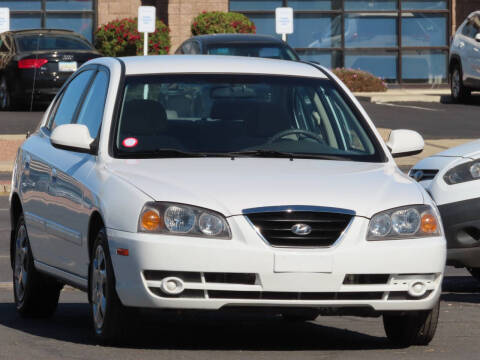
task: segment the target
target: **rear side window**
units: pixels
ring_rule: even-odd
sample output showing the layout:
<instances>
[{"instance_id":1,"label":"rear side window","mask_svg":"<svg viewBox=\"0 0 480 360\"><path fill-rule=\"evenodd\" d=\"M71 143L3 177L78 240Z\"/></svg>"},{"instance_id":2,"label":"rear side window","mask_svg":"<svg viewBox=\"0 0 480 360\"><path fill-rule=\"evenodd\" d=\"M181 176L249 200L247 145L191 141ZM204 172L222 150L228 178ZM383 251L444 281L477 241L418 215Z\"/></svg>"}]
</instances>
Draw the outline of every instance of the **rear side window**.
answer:
<instances>
[{"instance_id":1,"label":"rear side window","mask_svg":"<svg viewBox=\"0 0 480 360\"><path fill-rule=\"evenodd\" d=\"M90 80L95 70L88 70L81 73L77 76L69 83L62 96L53 119L49 128L51 130L60 125L67 124L72 122L80 101L81 101L84 93L87 87L90 83Z\"/></svg>"},{"instance_id":2,"label":"rear side window","mask_svg":"<svg viewBox=\"0 0 480 360\"><path fill-rule=\"evenodd\" d=\"M52 50L92 50L93 47L86 41L80 38L72 36L65 36L43 35L30 35L26 36L19 36L17 39L18 48L22 51Z\"/></svg>"},{"instance_id":3,"label":"rear side window","mask_svg":"<svg viewBox=\"0 0 480 360\"><path fill-rule=\"evenodd\" d=\"M77 121L78 124L82 124L87 126L92 138L96 138L102 121L106 96L108 87L108 74L104 71L99 71L96 76L81 108Z\"/></svg>"}]
</instances>

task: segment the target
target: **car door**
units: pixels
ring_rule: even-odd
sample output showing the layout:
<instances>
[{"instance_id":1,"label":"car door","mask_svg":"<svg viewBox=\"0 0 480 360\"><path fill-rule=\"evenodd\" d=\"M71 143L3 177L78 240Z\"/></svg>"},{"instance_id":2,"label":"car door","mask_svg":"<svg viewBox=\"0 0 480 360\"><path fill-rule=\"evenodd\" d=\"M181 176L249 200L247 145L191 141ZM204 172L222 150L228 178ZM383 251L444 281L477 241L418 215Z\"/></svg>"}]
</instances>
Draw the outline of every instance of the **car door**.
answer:
<instances>
[{"instance_id":1,"label":"car door","mask_svg":"<svg viewBox=\"0 0 480 360\"><path fill-rule=\"evenodd\" d=\"M56 257L55 262L58 268L87 279L88 271L88 227L93 198L91 189L88 184L88 180L94 169L97 156L81 152L52 147L51 152L53 156L51 165L52 179L51 194L53 198L49 207L49 212L53 219L50 224L49 229L55 248ZM91 80L90 85L82 92L77 101L71 104L75 111L69 123L76 123L86 125L92 138L97 140L102 119L109 78L108 70L98 68ZM57 116L62 116L57 112ZM66 104L70 106L70 102Z\"/></svg>"},{"instance_id":2,"label":"car door","mask_svg":"<svg viewBox=\"0 0 480 360\"><path fill-rule=\"evenodd\" d=\"M480 34L480 15L474 15L471 20L472 31L472 35L469 40L470 44L467 55L469 58L471 73L472 85L476 88L480 88L480 42L476 38L477 34Z\"/></svg>"}]
</instances>

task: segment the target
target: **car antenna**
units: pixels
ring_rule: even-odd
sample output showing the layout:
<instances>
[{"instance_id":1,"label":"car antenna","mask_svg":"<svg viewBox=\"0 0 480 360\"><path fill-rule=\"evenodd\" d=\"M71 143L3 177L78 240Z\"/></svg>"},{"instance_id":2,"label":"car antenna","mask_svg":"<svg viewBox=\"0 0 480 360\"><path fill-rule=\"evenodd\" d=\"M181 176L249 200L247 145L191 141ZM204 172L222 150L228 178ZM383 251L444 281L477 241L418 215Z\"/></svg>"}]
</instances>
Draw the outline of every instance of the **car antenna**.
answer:
<instances>
[{"instance_id":1,"label":"car antenna","mask_svg":"<svg viewBox=\"0 0 480 360\"><path fill-rule=\"evenodd\" d=\"M30 110L28 111L32 112L33 106L33 102L35 87L37 71L37 67L35 65L34 70L34 74L32 87L32 91L30 101ZM37 39L37 46L35 58L36 62L35 60L36 65L38 62L38 53L39 49L40 37L44 34L39 34L39 36Z\"/></svg>"}]
</instances>

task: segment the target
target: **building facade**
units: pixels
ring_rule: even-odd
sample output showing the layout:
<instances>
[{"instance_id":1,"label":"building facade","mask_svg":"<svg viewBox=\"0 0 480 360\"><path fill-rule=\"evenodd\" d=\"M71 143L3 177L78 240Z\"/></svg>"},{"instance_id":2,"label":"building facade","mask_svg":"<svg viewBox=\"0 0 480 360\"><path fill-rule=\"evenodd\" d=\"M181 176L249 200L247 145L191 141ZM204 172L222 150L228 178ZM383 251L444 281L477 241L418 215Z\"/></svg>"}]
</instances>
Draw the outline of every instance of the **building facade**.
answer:
<instances>
[{"instance_id":1,"label":"building facade","mask_svg":"<svg viewBox=\"0 0 480 360\"><path fill-rule=\"evenodd\" d=\"M157 6L157 16L171 28L172 50L176 49L181 42L190 36L190 26L192 19L202 11L234 11L246 14L256 25L258 33L276 36L274 9L282 5L294 8L294 33L288 36L287 40L303 59L313 60L331 68L346 67L367 70L388 82L405 84L418 83L438 84L447 82L448 50L451 36L457 27L470 12L480 8L480 0L9 0L0 0L0 7L9 7L11 12L11 29L38 28L67 28L81 33L91 40L97 26L113 19L136 16L139 4Z\"/></svg>"}]
</instances>

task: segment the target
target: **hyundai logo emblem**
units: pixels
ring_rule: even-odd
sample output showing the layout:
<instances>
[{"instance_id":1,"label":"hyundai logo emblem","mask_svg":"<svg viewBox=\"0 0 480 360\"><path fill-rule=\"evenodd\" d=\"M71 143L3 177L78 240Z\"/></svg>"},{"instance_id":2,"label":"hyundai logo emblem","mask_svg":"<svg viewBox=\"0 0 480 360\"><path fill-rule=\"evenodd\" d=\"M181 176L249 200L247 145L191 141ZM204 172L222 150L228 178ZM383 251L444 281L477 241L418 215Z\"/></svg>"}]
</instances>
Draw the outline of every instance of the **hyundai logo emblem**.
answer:
<instances>
[{"instance_id":1,"label":"hyundai logo emblem","mask_svg":"<svg viewBox=\"0 0 480 360\"><path fill-rule=\"evenodd\" d=\"M312 231L312 229L310 225L299 223L301 224L296 224L291 227L291 232L295 234L295 235L304 236L309 235Z\"/></svg>"}]
</instances>

